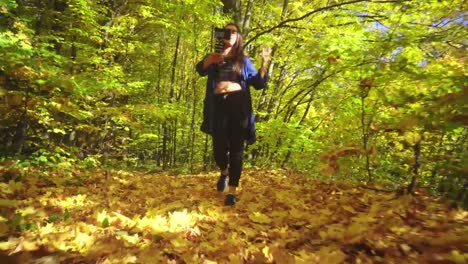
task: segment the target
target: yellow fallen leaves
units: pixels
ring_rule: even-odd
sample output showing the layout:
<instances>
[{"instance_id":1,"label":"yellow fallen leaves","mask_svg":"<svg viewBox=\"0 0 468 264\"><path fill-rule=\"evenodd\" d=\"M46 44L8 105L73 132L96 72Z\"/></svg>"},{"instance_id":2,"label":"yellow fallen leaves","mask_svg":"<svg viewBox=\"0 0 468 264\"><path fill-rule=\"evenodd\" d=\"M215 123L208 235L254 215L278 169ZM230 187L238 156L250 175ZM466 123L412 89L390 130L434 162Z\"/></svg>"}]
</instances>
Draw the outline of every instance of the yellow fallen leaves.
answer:
<instances>
[{"instance_id":1,"label":"yellow fallen leaves","mask_svg":"<svg viewBox=\"0 0 468 264\"><path fill-rule=\"evenodd\" d=\"M78 194L78 195L66 197L65 199L61 200L57 200L56 203L58 205L62 208L67 209L72 209L77 207L90 206L94 206L94 203L87 199L87 195L82 194Z\"/></svg>"},{"instance_id":2,"label":"yellow fallen leaves","mask_svg":"<svg viewBox=\"0 0 468 264\"><path fill-rule=\"evenodd\" d=\"M0 237L3 237L8 234L9 227L5 222L0 220Z\"/></svg>"},{"instance_id":3,"label":"yellow fallen leaves","mask_svg":"<svg viewBox=\"0 0 468 264\"><path fill-rule=\"evenodd\" d=\"M248 216L253 222L263 224L267 224L271 223L271 219L266 215L259 212L254 212L253 214L249 214Z\"/></svg>"},{"instance_id":4,"label":"yellow fallen leaves","mask_svg":"<svg viewBox=\"0 0 468 264\"><path fill-rule=\"evenodd\" d=\"M174 176L133 174L118 172L95 173L88 184L82 187L62 186L36 191L33 197L27 191L29 182L38 182L31 179L23 186L18 187L20 195L13 198L13 191L1 192L0 209L7 213L0 218L0 237L9 237L0 244L0 250L7 253L45 248L49 251L61 251L76 254L85 262L120 263L300 263L367 263L383 261L407 263L427 259L464 263L468 257L465 250L467 231L463 226L468 215L465 211L449 211L444 205L435 203L423 205L429 201L407 196L397 197L391 194L360 190L352 184L315 182L290 173L285 178L279 170L273 174L263 171L247 172L242 178L244 191L239 193L239 202L233 207L223 207L223 197L214 188L216 177L203 175L182 177ZM75 262L71 255L60 261L66 263ZM23 229L32 225L36 228Z\"/></svg>"},{"instance_id":5,"label":"yellow fallen leaves","mask_svg":"<svg viewBox=\"0 0 468 264\"><path fill-rule=\"evenodd\" d=\"M356 210L354 210L354 208L352 206L348 205L343 205L342 207L344 210L353 214L357 214Z\"/></svg>"},{"instance_id":6,"label":"yellow fallen leaves","mask_svg":"<svg viewBox=\"0 0 468 264\"><path fill-rule=\"evenodd\" d=\"M366 236L366 232L368 229L368 225L362 223L356 222L354 222L349 225L344 234L343 240L344 239L350 243L354 243L359 241Z\"/></svg>"},{"instance_id":7,"label":"yellow fallen leaves","mask_svg":"<svg viewBox=\"0 0 468 264\"><path fill-rule=\"evenodd\" d=\"M468 253L462 253L457 250L452 250L450 253L449 259L455 263L458 264L463 264L467 263L468 259Z\"/></svg>"},{"instance_id":8,"label":"yellow fallen leaves","mask_svg":"<svg viewBox=\"0 0 468 264\"><path fill-rule=\"evenodd\" d=\"M72 247L77 250L81 252L84 252L84 250L89 249L90 245L91 247L95 240L95 238L94 237L86 233L81 232L77 234L74 240L72 240Z\"/></svg>"},{"instance_id":9,"label":"yellow fallen leaves","mask_svg":"<svg viewBox=\"0 0 468 264\"><path fill-rule=\"evenodd\" d=\"M12 200L0 199L0 207L13 207L13 208L17 206L18 205L18 201Z\"/></svg>"}]
</instances>

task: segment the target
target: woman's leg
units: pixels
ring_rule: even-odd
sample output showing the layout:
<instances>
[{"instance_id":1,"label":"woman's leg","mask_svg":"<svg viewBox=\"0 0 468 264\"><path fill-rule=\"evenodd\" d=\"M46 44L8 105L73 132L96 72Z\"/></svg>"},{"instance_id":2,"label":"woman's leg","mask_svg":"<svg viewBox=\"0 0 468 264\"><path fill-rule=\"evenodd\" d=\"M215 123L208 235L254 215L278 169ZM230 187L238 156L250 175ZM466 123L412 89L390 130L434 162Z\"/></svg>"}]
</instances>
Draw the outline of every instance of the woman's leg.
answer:
<instances>
[{"instance_id":1,"label":"woman's leg","mask_svg":"<svg viewBox=\"0 0 468 264\"><path fill-rule=\"evenodd\" d=\"M230 115L229 144L229 190L225 200L225 205L230 206L235 205L236 201L236 188L238 187L240 178L242 172L243 164L244 135L242 126L239 118L236 118Z\"/></svg>"},{"instance_id":2,"label":"woman's leg","mask_svg":"<svg viewBox=\"0 0 468 264\"><path fill-rule=\"evenodd\" d=\"M243 122L247 115L245 108L246 101L247 103L246 93L242 91L243 92L234 93L227 98L231 99L229 101L227 112L229 113L229 154L229 174L230 176L229 181L230 191L234 192L236 187L238 187L240 178L242 172L243 166L243 159L245 128L245 122Z\"/></svg>"},{"instance_id":3,"label":"woman's leg","mask_svg":"<svg viewBox=\"0 0 468 264\"><path fill-rule=\"evenodd\" d=\"M230 187L238 187L240 178L242 172L243 164L243 158L244 142L243 131L240 120L237 118L230 118L229 145L229 182L230 190L236 190Z\"/></svg>"},{"instance_id":4,"label":"woman's leg","mask_svg":"<svg viewBox=\"0 0 468 264\"><path fill-rule=\"evenodd\" d=\"M213 139L213 151L215 160L217 165L221 171L227 172L228 164L229 160L228 153L229 140L228 121L228 117L224 110L225 106L223 104L222 98L217 98L215 107L216 111L215 116L212 139ZM222 173L225 175L228 173Z\"/></svg>"}]
</instances>

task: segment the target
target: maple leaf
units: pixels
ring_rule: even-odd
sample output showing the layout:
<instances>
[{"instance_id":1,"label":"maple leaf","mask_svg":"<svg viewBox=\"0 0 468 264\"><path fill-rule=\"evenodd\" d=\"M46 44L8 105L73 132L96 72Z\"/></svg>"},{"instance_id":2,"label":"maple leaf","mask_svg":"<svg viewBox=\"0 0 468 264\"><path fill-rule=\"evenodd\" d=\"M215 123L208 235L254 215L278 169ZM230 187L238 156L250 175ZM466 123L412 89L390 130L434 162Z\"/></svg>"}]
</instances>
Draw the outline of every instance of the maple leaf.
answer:
<instances>
[{"instance_id":1,"label":"maple leaf","mask_svg":"<svg viewBox=\"0 0 468 264\"><path fill-rule=\"evenodd\" d=\"M117 212L112 212L112 215L116 217L118 221L119 226L129 228L133 227L136 223L131 219Z\"/></svg>"},{"instance_id":2,"label":"maple leaf","mask_svg":"<svg viewBox=\"0 0 468 264\"><path fill-rule=\"evenodd\" d=\"M290 215L294 218L300 218L307 217L308 215L307 213L302 210L300 210L296 208L292 208L289 212Z\"/></svg>"},{"instance_id":3,"label":"maple leaf","mask_svg":"<svg viewBox=\"0 0 468 264\"><path fill-rule=\"evenodd\" d=\"M354 222L346 229L345 234L345 238L351 243L353 243L359 241L360 239L366 235L364 231L368 230L368 225L359 223L358 222Z\"/></svg>"},{"instance_id":4,"label":"maple leaf","mask_svg":"<svg viewBox=\"0 0 468 264\"><path fill-rule=\"evenodd\" d=\"M467 263L468 257L468 253L464 253L460 252L457 250L452 250L450 254L450 255L449 259L457 264L463 264Z\"/></svg>"},{"instance_id":5,"label":"maple leaf","mask_svg":"<svg viewBox=\"0 0 468 264\"><path fill-rule=\"evenodd\" d=\"M320 260L319 263L341 263L345 261L346 255L339 249L335 247L337 246L328 246L326 247L322 247L317 254Z\"/></svg>"},{"instance_id":6,"label":"maple leaf","mask_svg":"<svg viewBox=\"0 0 468 264\"><path fill-rule=\"evenodd\" d=\"M137 227L141 230L148 228L153 232L150 233L155 234L163 232L168 231L169 228L167 220L165 217L159 215L154 218L149 217L145 217L139 220L138 219Z\"/></svg>"},{"instance_id":7,"label":"maple leaf","mask_svg":"<svg viewBox=\"0 0 468 264\"><path fill-rule=\"evenodd\" d=\"M217 247L211 243L209 242L204 242L200 243L199 247L202 251L207 252L215 252L217 251Z\"/></svg>"},{"instance_id":8,"label":"maple leaf","mask_svg":"<svg viewBox=\"0 0 468 264\"><path fill-rule=\"evenodd\" d=\"M76 246L76 249L80 250L90 246L94 243L94 237L89 235L85 233L79 232L76 237L73 241Z\"/></svg>"},{"instance_id":9,"label":"maple leaf","mask_svg":"<svg viewBox=\"0 0 468 264\"><path fill-rule=\"evenodd\" d=\"M39 234L42 236L52 233L54 233L56 228L53 223L48 223L44 226L42 226L38 228Z\"/></svg>"},{"instance_id":10,"label":"maple leaf","mask_svg":"<svg viewBox=\"0 0 468 264\"><path fill-rule=\"evenodd\" d=\"M347 211L353 214L357 214L357 213L354 208L348 205L343 205L342 208Z\"/></svg>"},{"instance_id":11,"label":"maple leaf","mask_svg":"<svg viewBox=\"0 0 468 264\"><path fill-rule=\"evenodd\" d=\"M4 222L0 222L0 237L4 237L8 232L9 229L8 224L7 226Z\"/></svg>"},{"instance_id":12,"label":"maple leaf","mask_svg":"<svg viewBox=\"0 0 468 264\"><path fill-rule=\"evenodd\" d=\"M288 253L286 250L278 248L279 247L272 247L270 250L274 263L290 264L294 264L294 256Z\"/></svg>"},{"instance_id":13,"label":"maple leaf","mask_svg":"<svg viewBox=\"0 0 468 264\"><path fill-rule=\"evenodd\" d=\"M18 205L18 201L12 200L0 199L0 207L16 207Z\"/></svg>"},{"instance_id":14,"label":"maple leaf","mask_svg":"<svg viewBox=\"0 0 468 264\"><path fill-rule=\"evenodd\" d=\"M170 229L173 231L179 231L184 229L190 226L193 226L194 222L195 222L192 216L188 213L186 209L182 210L184 211L176 211L172 213L169 213L168 219L168 223L170 223Z\"/></svg>"},{"instance_id":15,"label":"maple leaf","mask_svg":"<svg viewBox=\"0 0 468 264\"><path fill-rule=\"evenodd\" d=\"M170 241L171 244L176 248L185 248L191 243L188 240L178 237L176 238L175 238L171 240Z\"/></svg>"},{"instance_id":16,"label":"maple leaf","mask_svg":"<svg viewBox=\"0 0 468 264\"><path fill-rule=\"evenodd\" d=\"M229 263L232 264L243 264L244 262L243 258L240 256L236 254L230 254L229 257Z\"/></svg>"},{"instance_id":17,"label":"maple leaf","mask_svg":"<svg viewBox=\"0 0 468 264\"><path fill-rule=\"evenodd\" d=\"M249 220L250 218L253 222L263 224L267 224L271 223L271 219L266 215L263 214L259 212L254 212L252 216L252 214L249 215Z\"/></svg>"}]
</instances>

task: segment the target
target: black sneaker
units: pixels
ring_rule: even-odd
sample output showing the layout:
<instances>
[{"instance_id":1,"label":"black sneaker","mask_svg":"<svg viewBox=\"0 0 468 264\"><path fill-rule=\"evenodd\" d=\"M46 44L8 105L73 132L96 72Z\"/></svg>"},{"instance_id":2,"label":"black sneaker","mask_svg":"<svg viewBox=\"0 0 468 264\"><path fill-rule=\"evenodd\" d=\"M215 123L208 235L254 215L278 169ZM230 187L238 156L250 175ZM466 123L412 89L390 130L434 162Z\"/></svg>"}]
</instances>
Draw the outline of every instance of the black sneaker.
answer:
<instances>
[{"instance_id":1,"label":"black sneaker","mask_svg":"<svg viewBox=\"0 0 468 264\"><path fill-rule=\"evenodd\" d=\"M226 189L227 183L227 177L229 176L225 175L222 175L222 173L219 179L218 178L217 186L217 190L218 192L222 192Z\"/></svg>"},{"instance_id":2,"label":"black sneaker","mask_svg":"<svg viewBox=\"0 0 468 264\"><path fill-rule=\"evenodd\" d=\"M235 205L236 201L236 196L233 194L227 194L225 200L225 205L227 206L231 206Z\"/></svg>"}]
</instances>

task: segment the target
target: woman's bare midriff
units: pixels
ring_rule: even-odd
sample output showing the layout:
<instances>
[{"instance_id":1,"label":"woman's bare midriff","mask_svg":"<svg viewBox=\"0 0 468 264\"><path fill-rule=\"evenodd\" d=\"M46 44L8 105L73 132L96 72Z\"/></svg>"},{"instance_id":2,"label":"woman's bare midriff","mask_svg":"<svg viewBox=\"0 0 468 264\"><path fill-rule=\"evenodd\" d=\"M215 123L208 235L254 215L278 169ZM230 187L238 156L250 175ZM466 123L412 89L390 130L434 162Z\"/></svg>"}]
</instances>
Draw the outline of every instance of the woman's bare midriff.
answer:
<instances>
[{"instance_id":1,"label":"woman's bare midriff","mask_svg":"<svg viewBox=\"0 0 468 264\"><path fill-rule=\"evenodd\" d=\"M222 81L218 83L217 84L214 93L217 94L221 94L228 93L236 91L242 90L242 89L239 83L228 81Z\"/></svg>"}]
</instances>

